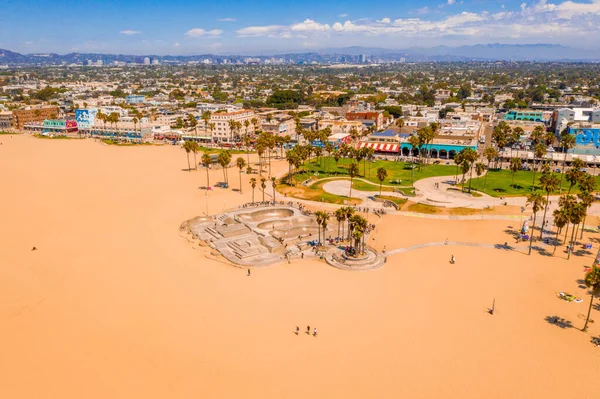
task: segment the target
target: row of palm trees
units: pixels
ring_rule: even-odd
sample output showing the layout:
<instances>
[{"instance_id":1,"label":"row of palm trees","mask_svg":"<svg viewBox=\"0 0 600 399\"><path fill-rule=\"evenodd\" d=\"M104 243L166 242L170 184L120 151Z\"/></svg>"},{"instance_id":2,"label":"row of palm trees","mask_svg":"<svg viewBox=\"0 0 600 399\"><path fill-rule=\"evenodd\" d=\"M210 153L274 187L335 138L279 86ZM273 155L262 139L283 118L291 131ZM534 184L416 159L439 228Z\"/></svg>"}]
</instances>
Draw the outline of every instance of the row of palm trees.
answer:
<instances>
[{"instance_id":1,"label":"row of palm trees","mask_svg":"<svg viewBox=\"0 0 600 399\"><path fill-rule=\"evenodd\" d=\"M250 184L252 189L252 203L256 202L255 201L255 189L259 181L261 189L262 193L262 202L265 202L265 190L267 187L267 180L271 181L272 189L272 201L276 201L276 183L277 181L275 177L271 177L268 179L264 177L260 177L260 180L259 180L253 176L250 180ZM240 193L241 191L241 168L240 170ZM243 158L239 157L238 160L241 158L243 162Z\"/></svg>"},{"instance_id":2,"label":"row of palm trees","mask_svg":"<svg viewBox=\"0 0 600 399\"><path fill-rule=\"evenodd\" d=\"M355 212L355 209L351 207L340 207L333 213L338 223L338 237L342 237L346 236L348 240L353 239L354 241L354 247L357 254L360 252L364 252L365 248L364 237L368 228L369 223L365 218ZM346 222L346 234L344 234L344 222ZM340 229L342 230L340 234Z\"/></svg>"}]
</instances>

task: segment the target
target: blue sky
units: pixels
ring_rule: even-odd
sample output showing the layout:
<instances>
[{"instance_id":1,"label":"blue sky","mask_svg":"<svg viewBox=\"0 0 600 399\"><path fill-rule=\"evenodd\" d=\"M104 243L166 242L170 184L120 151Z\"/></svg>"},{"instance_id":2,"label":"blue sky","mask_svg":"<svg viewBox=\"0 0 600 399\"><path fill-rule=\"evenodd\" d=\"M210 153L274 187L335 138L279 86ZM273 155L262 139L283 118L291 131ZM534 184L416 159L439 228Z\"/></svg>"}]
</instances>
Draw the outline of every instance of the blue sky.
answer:
<instances>
[{"instance_id":1,"label":"blue sky","mask_svg":"<svg viewBox=\"0 0 600 399\"><path fill-rule=\"evenodd\" d=\"M600 34L600 0L538 0L530 2L508 0L504 1L470 0L376 1L354 0L337 1L317 0L288 1L280 0L255 0L251 1L159 0L2 0L0 15L0 48L26 53L35 52L84 52L146 54L169 54L232 53L255 54L273 51L307 51L331 47L360 46L395 48L408 48L414 46L456 45L486 43L554 43L583 47L596 47Z\"/></svg>"}]
</instances>

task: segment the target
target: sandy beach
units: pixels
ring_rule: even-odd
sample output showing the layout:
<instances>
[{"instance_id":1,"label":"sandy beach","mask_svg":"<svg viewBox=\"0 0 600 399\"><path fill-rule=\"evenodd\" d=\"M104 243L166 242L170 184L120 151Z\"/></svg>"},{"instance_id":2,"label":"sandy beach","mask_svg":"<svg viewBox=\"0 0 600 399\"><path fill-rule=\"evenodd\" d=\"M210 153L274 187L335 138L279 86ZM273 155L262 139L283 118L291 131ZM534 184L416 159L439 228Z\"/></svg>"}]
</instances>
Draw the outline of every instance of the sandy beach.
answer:
<instances>
[{"instance_id":1,"label":"sandy beach","mask_svg":"<svg viewBox=\"0 0 600 399\"><path fill-rule=\"evenodd\" d=\"M368 272L346 272L312 260L254 269L250 278L243 270L206 257L207 251L180 237L179 224L206 211L205 170L188 172L185 151L173 146L114 147L89 140L44 140L18 134L0 137L0 215L0 397L7 398L579 398L597 398L596 374L600 367L600 349L590 344L590 337L600 335L600 307L593 309L589 335L581 332L590 298L580 286L584 266L592 264L592 254L567 260L559 248L555 257L479 247L440 246L393 254L383 268ZM488 244L511 242L506 231L519 226L519 219L459 221L386 214L377 224L372 246L389 250L442 240ZM207 194L210 215L251 201L250 176L243 175L243 194L218 188ZM556 297L563 290L583 298L584 303L569 303ZM229 171L231 188L239 188L238 170L234 167ZM211 184L223 180L221 169L211 171ZM287 162L279 161L272 166L277 173L287 171ZM318 328L318 338L303 333L307 325ZM566 320L562 327L546 321L554 315ZM496 298L496 313L492 316L486 312ZM452 253L458 260L453 266L448 262ZM587 240L600 238L593 233Z\"/></svg>"}]
</instances>

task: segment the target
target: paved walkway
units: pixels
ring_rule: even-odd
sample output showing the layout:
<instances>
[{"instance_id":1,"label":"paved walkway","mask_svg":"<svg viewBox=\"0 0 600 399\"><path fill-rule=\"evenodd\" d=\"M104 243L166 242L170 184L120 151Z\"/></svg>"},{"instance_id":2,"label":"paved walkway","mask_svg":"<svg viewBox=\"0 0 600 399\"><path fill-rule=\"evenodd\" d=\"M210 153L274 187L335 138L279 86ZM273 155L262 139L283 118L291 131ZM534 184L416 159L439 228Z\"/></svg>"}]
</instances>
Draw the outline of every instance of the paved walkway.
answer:
<instances>
[{"instance_id":1,"label":"paved walkway","mask_svg":"<svg viewBox=\"0 0 600 399\"><path fill-rule=\"evenodd\" d=\"M407 252L413 250L432 247L443 246L463 246L485 248L492 249L515 250L527 250L529 246L515 246L500 244L471 243L467 242L453 242L449 241L448 243L444 242L431 242L419 244L411 246L404 248L398 248L386 251L386 255L390 255Z\"/></svg>"}]
</instances>

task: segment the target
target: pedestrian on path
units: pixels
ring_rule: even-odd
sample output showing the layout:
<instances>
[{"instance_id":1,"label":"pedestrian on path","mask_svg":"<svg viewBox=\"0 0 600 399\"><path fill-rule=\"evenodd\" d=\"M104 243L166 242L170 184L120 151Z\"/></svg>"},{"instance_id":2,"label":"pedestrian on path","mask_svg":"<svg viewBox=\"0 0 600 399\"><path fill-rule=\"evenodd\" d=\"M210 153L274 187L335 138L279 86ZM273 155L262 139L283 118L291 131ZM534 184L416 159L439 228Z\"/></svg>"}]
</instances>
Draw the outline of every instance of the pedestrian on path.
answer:
<instances>
[{"instance_id":1,"label":"pedestrian on path","mask_svg":"<svg viewBox=\"0 0 600 399\"><path fill-rule=\"evenodd\" d=\"M299 335L299 326L296 326L295 333L297 335Z\"/></svg>"},{"instance_id":2,"label":"pedestrian on path","mask_svg":"<svg viewBox=\"0 0 600 399\"><path fill-rule=\"evenodd\" d=\"M251 271L249 267L247 271L247 276L251 276Z\"/></svg>"},{"instance_id":3,"label":"pedestrian on path","mask_svg":"<svg viewBox=\"0 0 600 399\"><path fill-rule=\"evenodd\" d=\"M314 328L313 335L315 338L317 335L317 328Z\"/></svg>"},{"instance_id":4,"label":"pedestrian on path","mask_svg":"<svg viewBox=\"0 0 600 399\"><path fill-rule=\"evenodd\" d=\"M307 325L307 329L306 334L310 335L310 325Z\"/></svg>"}]
</instances>

